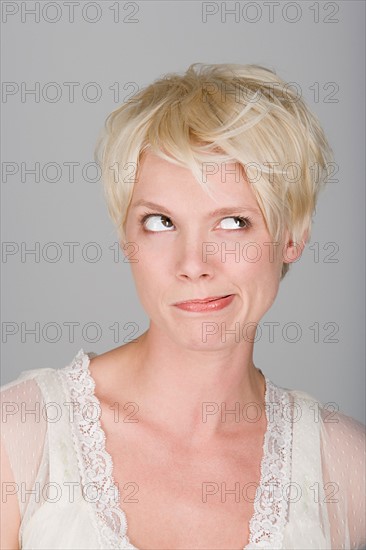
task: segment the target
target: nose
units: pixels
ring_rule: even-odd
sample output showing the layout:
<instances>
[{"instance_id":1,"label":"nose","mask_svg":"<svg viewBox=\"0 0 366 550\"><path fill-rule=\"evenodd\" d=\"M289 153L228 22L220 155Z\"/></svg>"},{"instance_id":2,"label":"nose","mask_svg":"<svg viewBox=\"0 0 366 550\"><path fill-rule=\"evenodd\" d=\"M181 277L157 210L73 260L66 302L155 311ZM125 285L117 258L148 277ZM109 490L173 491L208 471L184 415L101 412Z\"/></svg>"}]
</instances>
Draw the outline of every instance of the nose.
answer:
<instances>
[{"instance_id":1,"label":"nose","mask_svg":"<svg viewBox=\"0 0 366 550\"><path fill-rule=\"evenodd\" d=\"M207 254L207 248L210 247L210 243L206 240L196 234L186 239L177 246L177 253L176 274L178 278L196 280L200 278L208 279L213 277L214 273L214 269L212 255Z\"/></svg>"}]
</instances>

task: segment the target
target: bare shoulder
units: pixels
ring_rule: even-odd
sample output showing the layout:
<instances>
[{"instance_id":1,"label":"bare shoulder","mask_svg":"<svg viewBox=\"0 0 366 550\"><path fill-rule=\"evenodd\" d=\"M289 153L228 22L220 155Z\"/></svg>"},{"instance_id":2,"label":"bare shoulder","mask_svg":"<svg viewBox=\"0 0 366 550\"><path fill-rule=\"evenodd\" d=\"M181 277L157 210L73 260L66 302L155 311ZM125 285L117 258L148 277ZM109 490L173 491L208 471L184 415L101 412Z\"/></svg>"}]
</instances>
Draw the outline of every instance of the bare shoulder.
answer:
<instances>
[{"instance_id":1,"label":"bare shoulder","mask_svg":"<svg viewBox=\"0 0 366 550\"><path fill-rule=\"evenodd\" d=\"M100 369L105 371L123 367L128 359L132 360L135 352L136 345L132 342L117 347L98 355L92 356L90 360L89 367L96 375Z\"/></svg>"},{"instance_id":2,"label":"bare shoulder","mask_svg":"<svg viewBox=\"0 0 366 550\"><path fill-rule=\"evenodd\" d=\"M96 386L95 391L99 398L108 401L114 398L113 396L115 388L125 388L130 387L133 375L133 368L136 363L136 350L137 346L132 342L123 345L91 358L89 364L89 371L95 382Z\"/></svg>"}]
</instances>

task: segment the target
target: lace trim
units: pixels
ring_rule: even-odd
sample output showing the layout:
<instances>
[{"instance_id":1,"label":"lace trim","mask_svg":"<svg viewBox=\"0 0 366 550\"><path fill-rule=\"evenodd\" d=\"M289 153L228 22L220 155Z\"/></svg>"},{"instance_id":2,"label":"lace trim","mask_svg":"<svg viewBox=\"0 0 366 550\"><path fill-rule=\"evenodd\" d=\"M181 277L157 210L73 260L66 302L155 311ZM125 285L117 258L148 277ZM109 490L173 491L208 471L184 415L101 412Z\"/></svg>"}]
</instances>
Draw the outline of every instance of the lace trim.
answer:
<instances>
[{"instance_id":1,"label":"lace trim","mask_svg":"<svg viewBox=\"0 0 366 550\"><path fill-rule=\"evenodd\" d=\"M263 456L261 464L261 478L254 504L254 513L249 525L250 536L249 543L244 550L261 549L277 549L282 548L283 535L288 511L288 497L286 491L288 489L291 477L292 449L292 422L289 416L290 404L290 398L288 392L274 384L266 377L266 395L265 399L267 420L268 424L263 445Z\"/></svg>"},{"instance_id":2,"label":"lace trim","mask_svg":"<svg viewBox=\"0 0 366 550\"><path fill-rule=\"evenodd\" d=\"M106 437L100 422L101 410L99 400L94 396L95 383L88 369L89 357L81 348L71 363L71 364L59 370L60 375L64 376L69 389L70 397L73 404L73 422L76 428L75 433L78 441L77 450L79 457L79 464L84 496L95 508L96 516L103 543L108 543L108 548L119 549L138 550L130 542L127 535L127 520L124 512L119 506L120 494L113 478L113 467L112 458L105 448L105 441ZM96 419L96 411L98 411L98 416Z\"/></svg>"},{"instance_id":3,"label":"lace trim","mask_svg":"<svg viewBox=\"0 0 366 550\"><path fill-rule=\"evenodd\" d=\"M131 543L127 534L128 528L126 515L120 507L120 494L113 478L113 464L111 456L106 450L105 445L106 437L100 422L101 409L99 400L95 397L95 383L89 369L90 358L81 348L70 364L58 371L65 377L74 409L75 434L79 445L78 449L80 473L85 494L93 501L100 530L109 547L130 550L140 550ZM254 513L249 523L249 542L243 550L266 549L280 549L282 544L284 527L287 519L288 503L285 492L290 481L292 437L292 424L283 412L289 410L290 400L288 392L272 383L266 376L265 399L267 427L264 439L261 467L261 478L254 504ZM98 496L90 497L90 486L96 488ZM93 412L90 419L85 411L91 406ZM95 417L96 409L100 413Z\"/></svg>"}]
</instances>

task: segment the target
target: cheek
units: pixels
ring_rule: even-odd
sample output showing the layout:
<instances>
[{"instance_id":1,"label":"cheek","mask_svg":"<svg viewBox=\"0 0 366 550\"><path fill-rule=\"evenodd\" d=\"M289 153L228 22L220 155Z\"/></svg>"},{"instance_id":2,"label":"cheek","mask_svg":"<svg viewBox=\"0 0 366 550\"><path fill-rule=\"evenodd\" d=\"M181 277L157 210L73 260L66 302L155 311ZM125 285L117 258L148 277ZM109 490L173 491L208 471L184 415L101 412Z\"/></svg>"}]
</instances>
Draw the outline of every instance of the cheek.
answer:
<instances>
[{"instance_id":1,"label":"cheek","mask_svg":"<svg viewBox=\"0 0 366 550\"><path fill-rule=\"evenodd\" d=\"M262 298L263 314L271 307L277 295L279 287L282 262L278 255L271 257L266 249L258 265L258 269L257 276Z\"/></svg>"},{"instance_id":2,"label":"cheek","mask_svg":"<svg viewBox=\"0 0 366 550\"><path fill-rule=\"evenodd\" d=\"M252 273L261 278L276 278L279 273L282 266L282 249L280 245L274 246L269 244L270 242L269 238L263 237L260 239L254 239L246 243L241 246L241 252L240 261L243 271Z\"/></svg>"},{"instance_id":3,"label":"cheek","mask_svg":"<svg viewBox=\"0 0 366 550\"><path fill-rule=\"evenodd\" d=\"M238 281L243 291L252 305L252 309L251 313L256 319L260 319L272 305L278 292L282 262L282 256L272 248L267 245L252 244L243 248L242 257L240 263L240 271L233 264L233 268L239 275L240 281ZM263 242L269 242L269 239L263 239Z\"/></svg>"},{"instance_id":4,"label":"cheek","mask_svg":"<svg viewBox=\"0 0 366 550\"><path fill-rule=\"evenodd\" d=\"M151 297L156 298L159 293L159 288L166 288L166 283L164 283L168 269L166 265L164 254L157 254L154 248L140 242L136 247L137 251L133 260L131 257L130 267L135 283L138 292L143 302L146 301L142 298L148 299Z\"/></svg>"},{"instance_id":5,"label":"cheek","mask_svg":"<svg viewBox=\"0 0 366 550\"><path fill-rule=\"evenodd\" d=\"M150 316L151 316L153 312L160 294L158 289L161 278L156 272L155 262L152 264L153 268L149 268L149 264L146 260L146 258L139 258L138 262L130 264L130 267L139 301L145 312Z\"/></svg>"}]
</instances>

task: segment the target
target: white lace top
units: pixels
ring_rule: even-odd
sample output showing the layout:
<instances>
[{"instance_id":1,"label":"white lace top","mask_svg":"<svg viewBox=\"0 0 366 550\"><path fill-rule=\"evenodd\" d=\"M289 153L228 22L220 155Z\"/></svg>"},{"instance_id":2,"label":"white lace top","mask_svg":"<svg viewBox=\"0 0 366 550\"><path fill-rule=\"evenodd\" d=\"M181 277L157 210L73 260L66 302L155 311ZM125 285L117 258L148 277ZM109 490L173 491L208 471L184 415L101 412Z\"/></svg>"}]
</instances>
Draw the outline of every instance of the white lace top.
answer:
<instances>
[{"instance_id":1,"label":"white lace top","mask_svg":"<svg viewBox=\"0 0 366 550\"><path fill-rule=\"evenodd\" d=\"M9 459L13 480L2 480L3 496L16 491L21 517L19 544L21 549L121 549L138 550L129 538L127 517L120 505L120 493L114 481L112 459L105 446L105 435L100 422L100 404L94 393L95 383L89 370L89 362L94 353L85 353L81 348L70 364L61 369L45 368L23 371L16 380L2 386L1 436L3 449ZM254 504L254 513L249 525L250 537L246 549L337 549L364 548L366 543L365 526L365 426L356 420L322 404L304 392L280 388L265 376L266 386L265 395L267 426L264 438L260 480Z\"/></svg>"}]
</instances>

